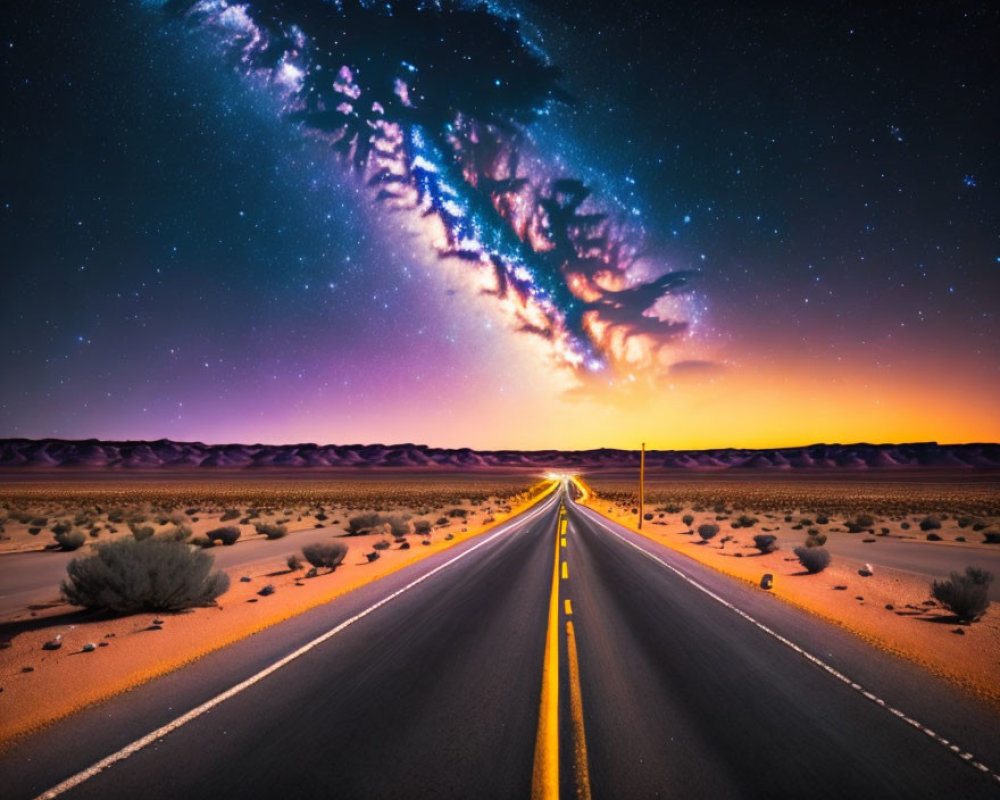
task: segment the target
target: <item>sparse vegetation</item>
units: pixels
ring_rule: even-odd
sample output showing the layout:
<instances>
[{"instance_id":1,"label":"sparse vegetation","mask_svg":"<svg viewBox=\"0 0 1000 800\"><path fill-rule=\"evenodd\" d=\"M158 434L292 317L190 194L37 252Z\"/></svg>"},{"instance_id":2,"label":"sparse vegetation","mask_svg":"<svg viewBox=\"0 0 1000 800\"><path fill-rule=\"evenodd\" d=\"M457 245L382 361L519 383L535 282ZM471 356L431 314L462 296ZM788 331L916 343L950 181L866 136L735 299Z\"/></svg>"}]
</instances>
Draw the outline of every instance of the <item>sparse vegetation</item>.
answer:
<instances>
[{"instance_id":1,"label":"sparse vegetation","mask_svg":"<svg viewBox=\"0 0 1000 800\"><path fill-rule=\"evenodd\" d=\"M213 543L217 541L224 545L233 545L240 538L241 532L239 528L235 526L225 526L216 528L207 532L206 537Z\"/></svg>"},{"instance_id":2,"label":"sparse vegetation","mask_svg":"<svg viewBox=\"0 0 1000 800\"><path fill-rule=\"evenodd\" d=\"M68 577L62 584L62 592L71 604L91 609L105 610L123 614L145 611L169 611L211 604L229 588L229 579L223 572L212 572L213 558L208 554L191 548L184 542L163 540L155 538L141 541L127 538L116 541L96 544L94 555L72 560L67 568Z\"/></svg>"},{"instance_id":3,"label":"sparse vegetation","mask_svg":"<svg viewBox=\"0 0 1000 800\"><path fill-rule=\"evenodd\" d=\"M347 546L341 542L334 542L330 543L313 543L305 545L302 550L303 557L316 569L326 568L332 572L342 563L348 551Z\"/></svg>"},{"instance_id":4,"label":"sparse vegetation","mask_svg":"<svg viewBox=\"0 0 1000 800\"><path fill-rule=\"evenodd\" d=\"M281 524L262 523L258 523L254 525L257 533L264 535L268 539L272 540L282 538L288 534L288 528Z\"/></svg>"},{"instance_id":5,"label":"sparse vegetation","mask_svg":"<svg viewBox=\"0 0 1000 800\"><path fill-rule=\"evenodd\" d=\"M932 597L957 616L959 620L968 624L980 619L989 608L988 590L994 576L986 570L968 566L964 575L953 571L949 580L934 581L931 588Z\"/></svg>"},{"instance_id":6,"label":"sparse vegetation","mask_svg":"<svg viewBox=\"0 0 1000 800\"><path fill-rule=\"evenodd\" d=\"M808 573L813 574L821 572L828 567L831 561L831 557L828 551L824 548L818 547L796 547L793 552L796 556L803 567Z\"/></svg>"},{"instance_id":7,"label":"sparse vegetation","mask_svg":"<svg viewBox=\"0 0 1000 800\"><path fill-rule=\"evenodd\" d=\"M55 534L55 540L63 550L70 551L76 550L83 546L86 541L86 534L80 530L72 529Z\"/></svg>"},{"instance_id":8,"label":"sparse vegetation","mask_svg":"<svg viewBox=\"0 0 1000 800\"><path fill-rule=\"evenodd\" d=\"M758 534L753 537L755 547L763 554L767 554L773 552L778 549L777 538L774 534Z\"/></svg>"},{"instance_id":9,"label":"sparse vegetation","mask_svg":"<svg viewBox=\"0 0 1000 800\"><path fill-rule=\"evenodd\" d=\"M707 542L708 541L718 534L720 529L718 525L713 523L704 523L698 527L697 531L702 540Z\"/></svg>"}]
</instances>

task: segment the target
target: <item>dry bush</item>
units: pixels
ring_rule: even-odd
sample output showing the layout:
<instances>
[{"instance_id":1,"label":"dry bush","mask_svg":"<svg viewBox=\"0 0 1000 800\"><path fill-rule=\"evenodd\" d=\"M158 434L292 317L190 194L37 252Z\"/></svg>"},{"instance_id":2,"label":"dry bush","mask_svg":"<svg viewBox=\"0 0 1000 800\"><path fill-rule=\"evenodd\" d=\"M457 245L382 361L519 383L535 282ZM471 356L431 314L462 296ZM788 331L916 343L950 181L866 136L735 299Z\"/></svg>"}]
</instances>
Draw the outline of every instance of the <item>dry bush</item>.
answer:
<instances>
[{"instance_id":1,"label":"dry bush","mask_svg":"<svg viewBox=\"0 0 1000 800\"><path fill-rule=\"evenodd\" d=\"M957 616L961 622L970 623L981 618L986 612L990 604L988 590L993 578L992 574L985 570L969 566L963 575L953 571L949 580L933 582L931 590L932 597Z\"/></svg>"},{"instance_id":2,"label":"dry bush","mask_svg":"<svg viewBox=\"0 0 1000 800\"><path fill-rule=\"evenodd\" d=\"M141 541L127 538L95 545L95 555L72 560L67 568L68 578L62 584L62 592L71 604L119 613L135 613L141 611L169 611L210 604L228 589L229 579L225 573L211 571L214 559L206 553L191 549L186 543L153 539Z\"/></svg>"}]
</instances>

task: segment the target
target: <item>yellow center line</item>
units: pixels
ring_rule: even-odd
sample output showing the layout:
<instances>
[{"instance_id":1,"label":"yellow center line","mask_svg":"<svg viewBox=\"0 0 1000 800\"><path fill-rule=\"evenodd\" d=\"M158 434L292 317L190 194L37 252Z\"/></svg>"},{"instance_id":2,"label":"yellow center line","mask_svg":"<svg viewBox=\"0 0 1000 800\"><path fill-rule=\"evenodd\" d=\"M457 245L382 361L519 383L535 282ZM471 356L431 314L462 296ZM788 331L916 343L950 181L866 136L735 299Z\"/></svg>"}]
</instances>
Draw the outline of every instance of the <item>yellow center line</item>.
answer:
<instances>
[{"instance_id":1,"label":"yellow center line","mask_svg":"<svg viewBox=\"0 0 1000 800\"><path fill-rule=\"evenodd\" d=\"M571 603L569 598L564 600L565 608L565 613L568 617L572 615L572 608Z\"/></svg>"},{"instance_id":2,"label":"yellow center line","mask_svg":"<svg viewBox=\"0 0 1000 800\"><path fill-rule=\"evenodd\" d=\"M576 787L576 796L578 800L592 800L589 779L589 770L584 723L582 695L579 676L579 664L573 622L567 621L566 625L570 694L571 715L573 724L574 748L574 768Z\"/></svg>"},{"instance_id":3,"label":"yellow center line","mask_svg":"<svg viewBox=\"0 0 1000 800\"><path fill-rule=\"evenodd\" d=\"M559 558L559 539L557 535L555 545L553 574L544 657L541 696L535 746L531 796L533 800L559 800L559 734L558 713L559 699L558 676L558 658L559 644L558 640Z\"/></svg>"},{"instance_id":4,"label":"yellow center line","mask_svg":"<svg viewBox=\"0 0 1000 800\"><path fill-rule=\"evenodd\" d=\"M563 561L562 564L562 576L563 580L568 579L568 566L567 562Z\"/></svg>"},{"instance_id":5,"label":"yellow center line","mask_svg":"<svg viewBox=\"0 0 1000 800\"><path fill-rule=\"evenodd\" d=\"M564 549L567 545L567 540L564 536L561 539L561 545Z\"/></svg>"}]
</instances>

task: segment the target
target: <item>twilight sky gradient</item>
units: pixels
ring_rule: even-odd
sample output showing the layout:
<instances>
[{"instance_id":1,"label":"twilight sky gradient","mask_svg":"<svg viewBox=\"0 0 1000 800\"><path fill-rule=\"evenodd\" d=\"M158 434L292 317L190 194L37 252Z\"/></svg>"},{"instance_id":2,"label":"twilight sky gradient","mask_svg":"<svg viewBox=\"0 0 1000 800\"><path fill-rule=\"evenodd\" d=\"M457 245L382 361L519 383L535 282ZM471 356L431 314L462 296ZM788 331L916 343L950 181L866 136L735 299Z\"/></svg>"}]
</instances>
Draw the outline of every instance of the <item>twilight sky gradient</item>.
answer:
<instances>
[{"instance_id":1,"label":"twilight sky gradient","mask_svg":"<svg viewBox=\"0 0 1000 800\"><path fill-rule=\"evenodd\" d=\"M863 2L749 11L737 3L693 4L534 0L490 4L488 18L517 15L507 38L470 37L472 16L447 6L398 32L330 9L331 29L359 59L352 73L287 48L272 72L252 71L232 45L246 20L216 2L182 23L153 3L11 0L0 7L3 82L0 110L0 436L290 442L403 442L484 448L697 447L797 445L820 441L1000 441L1000 172L995 151L1000 138L1000 9L987 2L873 8ZM318 119L334 110L295 92L305 81L386 122L378 135L403 137L403 153L377 181L375 159L359 173L343 163ZM562 238L555 220L567 210L604 218L600 229L628 258L582 252L583 228ZM481 163L490 130L527 187L488 195ZM370 88L364 82L381 64L404 82ZM568 199L582 183L590 192L578 208ZM555 84L540 58L562 69Z\"/></svg>"}]
</instances>

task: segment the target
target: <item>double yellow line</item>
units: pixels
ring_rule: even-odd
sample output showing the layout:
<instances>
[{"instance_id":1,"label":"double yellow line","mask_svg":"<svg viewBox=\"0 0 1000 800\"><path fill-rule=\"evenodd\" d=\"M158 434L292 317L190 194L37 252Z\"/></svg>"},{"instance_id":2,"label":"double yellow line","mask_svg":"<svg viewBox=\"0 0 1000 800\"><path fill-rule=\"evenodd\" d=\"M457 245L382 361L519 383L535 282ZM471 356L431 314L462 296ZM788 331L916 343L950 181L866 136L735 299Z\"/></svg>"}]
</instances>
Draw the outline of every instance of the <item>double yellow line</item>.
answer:
<instances>
[{"instance_id":1,"label":"double yellow line","mask_svg":"<svg viewBox=\"0 0 1000 800\"><path fill-rule=\"evenodd\" d=\"M560 797L559 716L559 616L560 580L569 581L568 563L560 554L566 548L568 524L565 507L561 505L558 520L552 583L543 667L541 697L535 747L532 792L532 800L553 800ZM578 800L587 800L591 798L578 657L573 622L568 618L572 616L571 600L567 597L565 601L567 655L569 676L570 710L573 728L575 795Z\"/></svg>"}]
</instances>

